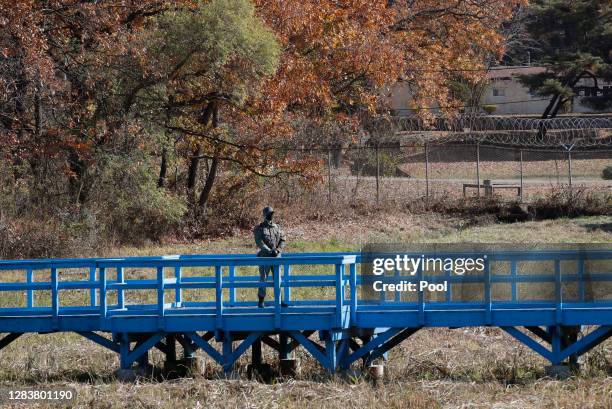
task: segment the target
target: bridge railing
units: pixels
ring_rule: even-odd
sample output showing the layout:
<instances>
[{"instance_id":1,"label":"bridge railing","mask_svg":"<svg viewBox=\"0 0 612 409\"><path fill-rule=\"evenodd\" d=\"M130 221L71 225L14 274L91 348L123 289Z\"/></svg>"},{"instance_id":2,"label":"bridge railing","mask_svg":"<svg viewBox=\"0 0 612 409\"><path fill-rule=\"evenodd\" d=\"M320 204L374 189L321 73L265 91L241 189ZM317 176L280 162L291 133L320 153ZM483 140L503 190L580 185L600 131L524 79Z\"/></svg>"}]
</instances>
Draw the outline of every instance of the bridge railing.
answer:
<instances>
[{"instance_id":1,"label":"bridge railing","mask_svg":"<svg viewBox=\"0 0 612 409\"><path fill-rule=\"evenodd\" d=\"M3 296L4 302L0 301L0 314L13 316L41 314L49 314L54 318L73 313L97 315L104 319L121 315L155 315L161 317L190 309L191 313L216 315L220 323L225 313L274 313L276 324L280 322L285 302L305 313L326 311L334 314L337 327L354 324L358 310L405 308L418 311L423 318L428 305L438 308L483 308L490 319L493 307L526 308L549 305L560 315L565 306L575 307L612 304L612 252L603 250L563 250L559 251L500 251L487 253L483 272L457 275L448 270L431 272L421 269L413 276L402 275L396 270L394 274L372 277L364 274L364 256L356 253L288 253L279 258L258 258L249 254L227 255L192 255L149 257L31 260L0 261L0 293L14 292L25 296L25 300ZM383 292L372 297L368 291L374 279L386 284L429 282L433 284L448 283L447 290L435 296L429 291L416 291L411 293ZM255 299L237 300L237 290L260 287L272 288L273 309L257 310ZM313 295L305 299L294 299L291 289L308 287L328 288L335 295L332 300ZM238 275L237 270L244 267L253 268L271 265L274 273L269 281L261 284L258 274ZM189 301L184 296L184 291L209 290L215 294L209 301ZM145 298L136 301L125 298L128 291L152 290L157 298L153 301ZM155 277L148 279L131 279L125 274L132 269L153 270ZM68 290L80 291L80 297L73 297L71 306L61 304L60 294ZM184 269L209 268L214 274L184 275ZM316 274L304 274L296 270L301 266L322 266ZM469 253L448 253L443 257L458 258L477 255ZM410 257L439 257L439 254L405 253ZM35 280L35 275L41 272L48 274L48 280ZM334 270L330 275L321 271L331 265ZM77 281L67 272L81 272Z\"/></svg>"},{"instance_id":2,"label":"bridge railing","mask_svg":"<svg viewBox=\"0 0 612 409\"><path fill-rule=\"evenodd\" d=\"M414 275L404 273L397 270L383 275L361 274L357 281L359 288L371 290L362 294L358 308L373 309L396 309L400 307L415 308L422 312L428 304L433 308L485 308L489 317L494 306L501 308L536 308L546 306L554 306L559 316L566 305L576 309L582 306L612 306L612 252L608 250L563 250L559 251L494 251L483 254L470 253L448 253L441 257L453 259L484 257L484 269L457 275L449 269L425 270L421 267ZM371 291L374 284L379 288L384 284L399 285L403 283L419 284L424 281L433 284L447 284L443 291L415 291L401 292L397 291L377 292ZM441 254L415 253L404 253L410 258L439 258ZM374 258L394 257L396 255L380 253L367 255L369 263Z\"/></svg>"},{"instance_id":3,"label":"bridge railing","mask_svg":"<svg viewBox=\"0 0 612 409\"><path fill-rule=\"evenodd\" d=\"M55 320L61 315L78 314L95 314L104 319L120 315L153 315L164 317L168 312L189 309L191 313L214 314L221 324L226 309L232 307L232 313L269 313L270 309L262 310L255 308L256 300L237 301L235 290L264 287L273 289L273 311L277 325L281 320L281 312L285 303L300 307L302 312L325 311L334 314L337 327L342 325L342 314L347 304L345 289L349 279L344 273L348 264L354 272L356 259L355 254L287 254L280 258L262 258L244 254L240 255L202 256L198 255L91 259L64 259L0 261L0 293L12 292L25 293L26 303L21 307L15 298L0 307L0 314L17 316L21 315L48 314ZM327 287L335 292L335 300L324 300L317 297L305 300L291 300L291 289L298 287ZM242 267L258 268L266 265L272 268L271 280L261 283L258 275L238 276L236 270ZM291 274L291 268L301 266L333 266L334 274ZM214 298L209 301L186 301L183 296L184 290L214 290ZM156 294L156 302L152 303L145 298L135 302L126 298L127 291L153 290ZM77 305L62 306L60 294L67 290L75 290L88 293L76 298ZM154 270L156 275L151 279L130 279L126 273L134 270ZM214 275L199 273L184 276L183 271L187 269L213 269ZM35 302L35 295L47 292L48 296L42 306ZM48 280L35 280L35 274L42 273L48 276ZM80 280L73 279L75 270ZM172 302L167 302L167 297L173 295ZM7 282L7 273L14 282ZM168 270L173 271L169 277Z\"/></svg>"}]
</instances>

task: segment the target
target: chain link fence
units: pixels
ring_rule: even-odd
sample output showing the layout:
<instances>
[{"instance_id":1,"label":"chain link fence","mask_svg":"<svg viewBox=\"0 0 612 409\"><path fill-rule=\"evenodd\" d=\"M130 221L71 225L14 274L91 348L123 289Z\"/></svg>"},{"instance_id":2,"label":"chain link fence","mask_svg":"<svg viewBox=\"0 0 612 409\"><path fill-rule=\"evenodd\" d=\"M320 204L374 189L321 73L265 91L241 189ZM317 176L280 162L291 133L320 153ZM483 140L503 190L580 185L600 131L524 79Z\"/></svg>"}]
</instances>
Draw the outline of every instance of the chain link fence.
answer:
<instances>
[{"instance_id":1,"label":"chain link fence","mask_svg":"<svg viewBox=\"0 0 612 409\"><path fill-rule=\"evenodd\" d=\"M343 203L367 202L380 204L386 201L407 202L415 199L496 197L503 200L528 201L545 195L558 188L594 190L612 195L612 180L605 179L606 169L612 174L612 118L578 118L542 119L503 118L471 116L445 120L437 118L427 123L413 118L393 118L371 123L356 137L343 141L342 135L317 135L310 130L310 140L287 147L297 156L311 155L317 158L322 165L321 182L314 191L307 192L300 189L299 181L286 181L283 186L284 200L301 199Z\"/></svg>"}]
</instances>

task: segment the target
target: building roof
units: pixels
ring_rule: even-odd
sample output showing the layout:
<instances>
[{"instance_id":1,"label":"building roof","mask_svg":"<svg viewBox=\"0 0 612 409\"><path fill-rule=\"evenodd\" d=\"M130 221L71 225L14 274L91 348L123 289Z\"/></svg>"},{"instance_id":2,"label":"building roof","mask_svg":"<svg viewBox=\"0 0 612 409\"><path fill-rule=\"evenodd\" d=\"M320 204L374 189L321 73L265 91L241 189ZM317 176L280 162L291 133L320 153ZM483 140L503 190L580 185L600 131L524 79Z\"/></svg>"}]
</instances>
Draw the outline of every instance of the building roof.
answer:
<instances>
[{"instance_id":1,"label":"building roof","mask_svg":"<svg viewBox=\"0 0 612 409\"><path fill-rule=\"evenodd\" d=\"M510 79L514 76L521 75L536 74L544 72L547 70L546 67L536 66L497 66L491 68L487 73L487 78L492 79Z\"/></svg>"}]
</instances>

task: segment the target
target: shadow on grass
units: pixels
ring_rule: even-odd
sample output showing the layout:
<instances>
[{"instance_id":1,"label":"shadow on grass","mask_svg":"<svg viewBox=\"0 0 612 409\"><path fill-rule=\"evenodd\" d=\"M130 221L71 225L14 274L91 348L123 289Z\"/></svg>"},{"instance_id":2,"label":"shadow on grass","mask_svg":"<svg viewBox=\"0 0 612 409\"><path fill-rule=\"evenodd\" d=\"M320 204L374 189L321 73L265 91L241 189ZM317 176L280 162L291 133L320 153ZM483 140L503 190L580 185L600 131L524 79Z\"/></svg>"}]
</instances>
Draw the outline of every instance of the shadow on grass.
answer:
<instances>
[{"instance_id":1,"label":"shadow on grass","mask_svg":"<svg viewBox=\"0 0 612 409\"><path fill-rule=\"evenodd\" d=\"M585 228L589 231L602 231L608 233L612 233L612 223L592 223L588 224L584 224Z\"/></svg>"}]
</instances>

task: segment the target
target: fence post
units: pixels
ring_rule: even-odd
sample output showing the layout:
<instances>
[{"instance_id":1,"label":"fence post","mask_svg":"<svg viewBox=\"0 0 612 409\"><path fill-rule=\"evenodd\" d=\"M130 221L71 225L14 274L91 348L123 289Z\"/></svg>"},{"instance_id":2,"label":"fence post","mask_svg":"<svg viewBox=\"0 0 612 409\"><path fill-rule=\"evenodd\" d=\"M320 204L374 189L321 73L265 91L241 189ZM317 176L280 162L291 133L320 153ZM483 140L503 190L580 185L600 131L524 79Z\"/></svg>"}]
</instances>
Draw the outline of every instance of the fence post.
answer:
<instances>
[{"instance_id":1,"label":"fence post","mask_svg":"<svg viewBox=\"0 0 612 409\"><path fill-rule=\"evenodd\" d=\"M481 198L480 197L480 142L479 140L476 144L476 161L477 187L477 197Z\"/></svg>"},{"instance_id":2,"label":"fence post","mask_svg":"<svg viewBox=\"0 0 612 409\"><path fill-rule=\"evenodd\" d=\"M331 203L332 199L332 192L331 171L331 149L328 145L327 154L328 152L327 156L328 176L328 202Z\"/></svg>"},{"instance_id":3,"label":"fence post","mask_svg":"<svg viewBox=\"0 0 612 409\"><path fill-rule=\"evenodd\" d=\"M568 160L568 176L569 188L571 192L572 186L572 158L571 153L572 149L571 147L567 150Z\"/></svg>"},{"instance_id":4,"label":"fence post","mask_svg":"<svg viewBox=\"0 0 612 409\"><path fill-rule=\"evenodd\" d=\"M377 207L379 204L379 193L380 193L379 189L380 167L379 146L379 143L380 142L376 141L375 151L376 157L376 201Z\"/></svg>"},{"instance_id":5,"label":"fence post","mask_svg":"<svg viewBox=\"0 0 612 409\"><path fill-rule=\"evenodd\" d=\"M424 146L425 150L425 169L426 189L426 198L429 198L429 164L428 145L426 142Z\"/></svg>"},{"instance_id":6,"label":"fence post","mask_svg":"<svg viewBox=\"0 0 612 409\"><path fill-rule=\"evenodd\" d=\"M522 148L519 152L520 168L520 197L521 203L523 200L523 151Z\"/></svg>"}]
</instances>

